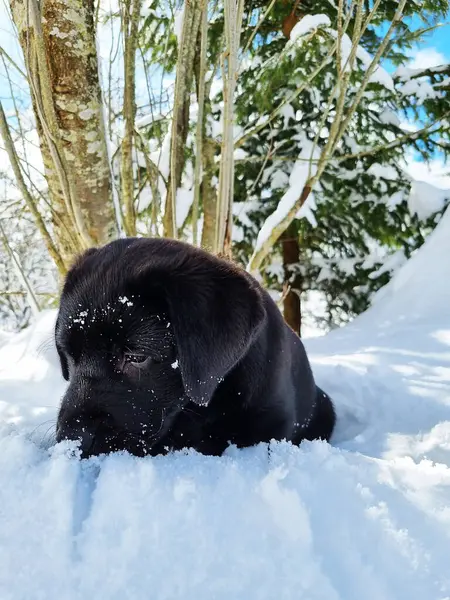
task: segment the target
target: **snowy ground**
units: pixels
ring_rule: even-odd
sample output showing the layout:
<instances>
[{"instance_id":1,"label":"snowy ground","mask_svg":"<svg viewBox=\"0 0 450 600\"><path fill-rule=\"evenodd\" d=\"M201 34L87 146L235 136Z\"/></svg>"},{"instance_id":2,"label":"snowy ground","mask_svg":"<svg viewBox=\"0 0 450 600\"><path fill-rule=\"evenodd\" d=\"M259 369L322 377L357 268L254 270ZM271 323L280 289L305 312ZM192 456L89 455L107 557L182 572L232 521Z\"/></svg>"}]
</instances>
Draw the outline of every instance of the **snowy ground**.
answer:
<instances>
[{"instance_id":1,"label":"snowy ground","mask_svg":"<svg viewBox=\"0 0 450 600\"><path fill-rule=\"evenodd\" d=\"M231 448L223 458L204 457L190 453L140 460L123 454L81 463L61 447L45 450L63 386L50 340L54 314L46 313L33 327L20 335L0 337L0 585L0 600L145 599L213 600L217 599L368 600L442 600L450 598L450 220L450 210L422 250L400 270L369 312L344 329L307 342L318 382L336 399L340 423L333 444L308 443L297 449L285 444L274 445L269 455L265 446L239 451Z\"/></svg>"}]
</instances>

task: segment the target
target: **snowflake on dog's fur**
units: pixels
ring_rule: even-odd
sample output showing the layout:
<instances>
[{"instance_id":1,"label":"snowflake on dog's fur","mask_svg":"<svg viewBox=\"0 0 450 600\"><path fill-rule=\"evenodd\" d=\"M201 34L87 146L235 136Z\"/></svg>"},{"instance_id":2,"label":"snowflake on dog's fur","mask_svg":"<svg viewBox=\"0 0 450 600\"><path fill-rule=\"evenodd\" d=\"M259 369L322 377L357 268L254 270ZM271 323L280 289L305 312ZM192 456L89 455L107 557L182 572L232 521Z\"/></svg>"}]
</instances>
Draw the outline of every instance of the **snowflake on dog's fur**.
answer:
<instances>
[{"instance_id":1,"label":"snowflake on dog's fur","mask_svg":"<svg viewBox=\"0 0 450 600\"><path fill-rule=\"evenodd\" d=\"M135 304L125 296L119 296L119 302L123 303L121 304L125 304L129 307L133 306Z\"/></svg>"},{"instance_id":2,"label":"snowflake on dog's fur","mask_svg":"<svg viewBox=\"0 0 450 600\"><path fill-rule=\"evenodd\" d=\"M132 307L135 303L131 299L126 296L118 296L118 305L112 305L109 303L104 307L84 308L80 303L79 305L81 309L74 315L68 315L69 322L68 329L71 329L74 325L81 326L85 325L88 318L91 323L95 322L96 318L99 314L104 316L116 312L118 309L122 311L122 306ZM118 318L118 322L121 323L122 319Z\"/></svg>"}]
</instances>

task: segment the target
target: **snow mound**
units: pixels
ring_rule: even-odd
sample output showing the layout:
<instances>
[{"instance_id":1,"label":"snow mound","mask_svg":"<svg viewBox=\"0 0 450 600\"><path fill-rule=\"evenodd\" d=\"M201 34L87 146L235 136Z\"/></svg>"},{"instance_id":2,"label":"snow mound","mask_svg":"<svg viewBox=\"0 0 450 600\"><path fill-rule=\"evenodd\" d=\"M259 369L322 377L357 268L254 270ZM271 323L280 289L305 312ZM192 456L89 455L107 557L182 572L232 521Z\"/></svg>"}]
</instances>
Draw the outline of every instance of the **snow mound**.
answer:
<instances>
[{"instance_id":1,"label":"snow mound","mask_svg":"<svg viewBox=\"0 0 450 600\"><path fill-rule=\"evenodd\" d=\"M360 318L359 322L376 319L379 323L381 319L390 323L408 320L443 323L445 325L450 318L449 310L450 304L450 264L446 259L450 254L450 210L446 210L439 224L428 238L425 244L394 276L390 283L379 291L372 308ZM439 190L449 197L450 191ZM435 191L438 189L433 186L428 186Z\"/></svg>"},{"instance_id":2,"label":"snow mound","mask_svg":"<svg viewBox=\"0 0 450 600\"><path fill-rule=\"evenodd\" d=\"M1 600L62 599L216 599L401 600L443 600L450 597L449 545L450 541L450 339L450 215L449 210L421 250L401 268L370 310L344 329L306 342L318 383L335 398L339 422L332 446L321 442L305 443L299 448L283 443L240 450L231 447L222 458L201 456L189 451L162 457L138 459L123 453L79 462L69 444L49 448L47 429L54 421L58 399L64 388L50 339L55 313L45 313L29 330L8 339L0 338L0 596Z\"/></svg>"}]
</instances>

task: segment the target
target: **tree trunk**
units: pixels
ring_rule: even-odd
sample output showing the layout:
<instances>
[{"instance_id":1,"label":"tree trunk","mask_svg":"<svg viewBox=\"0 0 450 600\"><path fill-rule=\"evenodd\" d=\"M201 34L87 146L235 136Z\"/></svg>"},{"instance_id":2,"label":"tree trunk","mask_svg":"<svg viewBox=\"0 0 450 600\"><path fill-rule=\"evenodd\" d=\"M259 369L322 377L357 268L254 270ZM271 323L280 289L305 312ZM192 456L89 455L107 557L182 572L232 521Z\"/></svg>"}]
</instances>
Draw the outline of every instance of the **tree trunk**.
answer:
<instances>
[{"instance_id":1,"label":"tree trunk","mask_svg":"<svg viewBox=\"0 0 450 600\"><path fill-rule=\"evenodd\" d=\"M132 154L135 125L136 108L135 89L135 58L138 41L139 23L141 8L141 0L127 0L124 5L123 16L123 25L125 50L124 51L124 88L123 115L125 122L125 130L121 148L121 181L122 199L125 210L124 219L125 232L129 236L136 236L136 218L134 200L133 158Z\"/></svg>"},{"instance_id":2,"label":"tree trunk","mask_svg":"<svg viewBox=\"0 0 450 600\"><path fill-rule=\"evenodd\" d=\"M297 274L293 276L292 266L298 263L300 254L300 246L297 232L291 225L282 237L282 248L284 276L284 288L283 315L286 322L293 330L296 334L301 335L301 282L301 276Z\"/></svg>"},{"instance_id":3,"label":"tree trunk","mask_svg":"<svg viewBox=\"0 0 450 600\"><path fill-rule=\"evenodd\" d=\"M12 15L18 31L28 75L52 208L52 215L58 248L67 266L75 254L92 245L103 244L111 239L115 231L115 222L111 194L111 182L99 79L94 22L94 0L44 0L39 4L34 0L10 0Z\"/></svg>"},{"instance_id":4,"label":"tree trunk","mask_svg":"<svg viewBox=\"0 0 450 600\"><path fill-rule=\"evenodd\" d=\"M235 93L239 71L239 63L238 58L244 6L244 0L224 0L224 28L226 47L221 58L221 63L223 83L223 104L222 117L223 121L222 140L217 206L215 248L215 252L231 257L232 227L233 216L232 209L234 197L234 145Z\"/></svg>"},{"instance_id":5,"label":"tree trunk","mask_svg":"<svg viewBox=\"0 0 450 600\"><path fill-rule=\"evenodd\" d=\"M192 0L184 3L184 10L182 31L179 39L175 86L175 92L172 127L170 172L168 182L164 216L164 236L169 237L177 237L176 224L176 193L181 181L184 164L186 139L188 134L190 97L192 87L197 45L202 12L202 0Z\"/></svg>"},{"instance_id":6,"label":"tree trunk","mask_svg":"<svg viewBox=\"0 0 450 600\"><path fill-rule=\"evenodd\" d=\"M192 218L193 244L198 246L198 227L200 204L200 195L203 166L203 140L205 136L205 105L210 104L204 100L209 100L210 85L206 85L207 55L208 29L208 0L204 0L202 6L201 24L197 40L198 58L194 63L194 72L197 85L196 88L198 104L198 111L196 129L195 166L194 175L194 196L192 208ZM205 97L208 92L208 98Z\"/></svg>"},{"instance_id":7,"label":"tree trunk","mask_svg":"<svg viewBox=\"0 0 450 600\"><path fill-rule=\"evenodd\" d=\"M201 184L201 197L203 208L203 213L204 217L203 224L201 242L201 247L211 252L214 250L216 227L216 215L217 191L213 183L213 178L217 173L217 165L215 162L215 153L216 145L215 141L210 138L205 138L202 145L203 157L203 176Z\"/></svg>"}]
</instances>

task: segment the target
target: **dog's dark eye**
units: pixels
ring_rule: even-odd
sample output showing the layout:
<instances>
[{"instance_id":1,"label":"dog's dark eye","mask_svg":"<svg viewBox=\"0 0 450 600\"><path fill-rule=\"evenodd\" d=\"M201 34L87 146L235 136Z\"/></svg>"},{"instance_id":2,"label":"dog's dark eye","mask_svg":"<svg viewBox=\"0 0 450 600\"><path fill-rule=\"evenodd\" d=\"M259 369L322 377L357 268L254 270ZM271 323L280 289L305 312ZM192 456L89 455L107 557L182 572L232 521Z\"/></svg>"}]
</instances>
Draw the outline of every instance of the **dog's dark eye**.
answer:
<instances>
[{"instance_id":1,"label":"dog's dark eye","mask_svg":"<svg viewBox=\"0 0 450 600\"><path fill-rule=\"evenodd\" d=\"M152 358L150 356L135 354L126 354L124 358L125 358L125 362L130 364L136 367L141 369L146 367L152 362Z\"/></svg>"}]
</instances>

